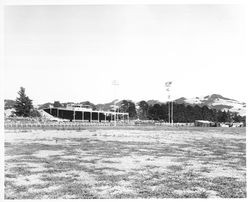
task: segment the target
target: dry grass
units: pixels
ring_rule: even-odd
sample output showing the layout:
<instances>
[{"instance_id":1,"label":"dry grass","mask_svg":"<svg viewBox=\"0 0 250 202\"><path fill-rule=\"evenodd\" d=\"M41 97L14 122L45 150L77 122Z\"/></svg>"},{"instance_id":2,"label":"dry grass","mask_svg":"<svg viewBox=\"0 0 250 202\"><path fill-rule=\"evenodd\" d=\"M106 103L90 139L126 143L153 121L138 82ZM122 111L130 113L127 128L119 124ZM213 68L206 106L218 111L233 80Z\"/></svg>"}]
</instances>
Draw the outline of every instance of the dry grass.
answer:
<instances>
[{"instance_id":1,"label":"dry grass","mask_svg":"<svg viewBox=\"0 0 250 202\"><path fill-rule=\"evenodd\" d=\"M45 131L39 130L22 132L5 131L5 199L66 199L119 198L237 198L246 198L246 133L244 128L204 128L162 129L151 128L136 130L97 129L78 131Z\"/></svg>"}]
</instances>

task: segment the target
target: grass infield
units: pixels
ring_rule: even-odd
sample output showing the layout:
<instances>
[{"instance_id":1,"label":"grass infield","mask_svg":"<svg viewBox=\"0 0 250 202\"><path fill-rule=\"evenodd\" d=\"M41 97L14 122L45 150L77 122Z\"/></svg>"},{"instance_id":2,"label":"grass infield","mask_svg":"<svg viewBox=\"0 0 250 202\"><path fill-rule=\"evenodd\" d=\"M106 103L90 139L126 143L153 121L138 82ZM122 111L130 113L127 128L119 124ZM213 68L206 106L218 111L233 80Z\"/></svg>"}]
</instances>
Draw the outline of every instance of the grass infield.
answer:
<instances>
[{"instance_id":1,"label":"grass infield","mask_svg":"<svg viewBox=\"0 0 250 202\"><path fill-rule=\"evenodd\" d=\"M85 199L102 198L106 199L117 198L246 198L246 128L159 128L155 127L117 128L100 128L96 127L83 130L5 130L5 199Z\"/></svg>"}]
</instances>

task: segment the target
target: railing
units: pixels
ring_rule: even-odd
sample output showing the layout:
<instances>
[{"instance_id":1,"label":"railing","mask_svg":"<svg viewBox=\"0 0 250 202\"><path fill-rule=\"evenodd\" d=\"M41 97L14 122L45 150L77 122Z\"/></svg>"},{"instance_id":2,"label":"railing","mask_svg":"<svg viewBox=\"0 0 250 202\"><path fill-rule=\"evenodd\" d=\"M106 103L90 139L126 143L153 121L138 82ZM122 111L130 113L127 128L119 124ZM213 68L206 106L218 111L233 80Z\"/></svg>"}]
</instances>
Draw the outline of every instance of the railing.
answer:
<instances>
[{"instance_id":1,"label":"railing","mask_svg":"<svg viewBox=\"0 0 250 202\"><path fill-rule=\"evenodd\" d=\"M194 123L172 123L174 124L168 123L157 123L154 125L165 126L173 126L177 127L184 126L182 127L187 126L192 126L190 127L194 126Z\"/></svg>"},{"instance_id":2,"label":"railing","mask_svg":"<svg viewBox=\"0 0 250 202\"><path fill-rule=\"evenodd\" d=\"M63 122L14 122L12 121L8 122L8 121L4 123L5 130L6 129L45 129L66 130L78 130L93 126L94 127L98 126L102 127L115 126L114 122ZM171 127L172 125L168 123L145 123L125 122L118 122L117 121L116 126L146 126L162 126ZM194 123L174 123L173 126L177 127L184 126L194 126Z\"/></svg>"},{"instance_id":3,"label":"railing","mask_svg":"<svg viewBox=\"0 0 250 202\"><path fill-rule=\"evenodd\" d=\"M72 122L60 122L52 123L54 122L36 123L8 123L8 122L4 124L5 129L59 129L63 130L76 129L82 129L87 126L114 126L114 123L112 122ZM119 126L131 125L131 124L123 122L115 124Z\"/></svg>"}]
</instances>

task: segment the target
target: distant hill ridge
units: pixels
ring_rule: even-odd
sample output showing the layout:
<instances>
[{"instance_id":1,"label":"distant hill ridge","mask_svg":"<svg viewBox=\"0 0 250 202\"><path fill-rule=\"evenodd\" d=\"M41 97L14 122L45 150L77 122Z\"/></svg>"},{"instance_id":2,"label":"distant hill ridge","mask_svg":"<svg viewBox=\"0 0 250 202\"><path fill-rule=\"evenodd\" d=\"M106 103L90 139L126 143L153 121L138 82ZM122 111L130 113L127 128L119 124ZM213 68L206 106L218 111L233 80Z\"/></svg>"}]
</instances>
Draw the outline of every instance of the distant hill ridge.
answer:
<instances>
[{"instance_id":1,"label":"distant hill ridge","mask_svg":"<svg viewBox=\"0 0 250 202\"><path fill-rule=\"evenodd\" d=\"M211 95L189 98L182 97L175 100L174 102L178 104L193 105L203 106L207 106L210 108L225 111L229 110L229 111L238 113L239 115L244 116L246 115L246 103L237 101L237 100L224 97L221 95L217 94L213 94ZM108 103L101 103L96 105L88 101L81 102L79 102L83 104L87 104L96 109L101 110L108 110L112 109L115 105L120 107L121 105L122 100L114 100ZM14 107L15 100L14 102L14 100L6 99L5 101L4 99L5 109L10 109ZM159 104L164 103L157 100L151 100L145 101L150 105ZM48 105L53 105L53 103L49 102L39 105L39 108L45 108L50 106ZM74 103L72 102L67 102L63 103L61 103L64 107L68 103Z\"/></svg>"},{"instance_id":2,"label":"distant hill ridge","mask_svg":"<svg viewBox=\"0 0 250 202\"><path fill-rule=\"evenodd\" d=\"M179 104L194 105L203 106L207 106L210 108L225 111L223 110L227 111L228 110L232 112L237 112L239 115L244 116L245 116L246 112L246 103L237 101L237 100L224 97L218 94L211 94L213 95L201 96L202 97L186 98L182 97L178 99L175 100L175 103Z\"/></svg>"}]
</instances>

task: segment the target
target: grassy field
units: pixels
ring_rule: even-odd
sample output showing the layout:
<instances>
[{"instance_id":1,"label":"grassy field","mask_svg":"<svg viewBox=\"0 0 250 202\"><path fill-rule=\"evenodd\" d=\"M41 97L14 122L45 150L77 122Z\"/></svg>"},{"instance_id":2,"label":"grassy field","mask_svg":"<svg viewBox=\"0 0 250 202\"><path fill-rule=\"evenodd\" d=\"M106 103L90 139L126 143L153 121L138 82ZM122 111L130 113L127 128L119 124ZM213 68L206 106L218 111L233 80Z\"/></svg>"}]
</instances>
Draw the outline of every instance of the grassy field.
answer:
<instances>
[{"instance_id":1,"label":"grassy field","mask_svg":"<svg viewBox=\"0 0 250 202\"><path fill-rule=\"evenodd\" d=\"M29 131L5 131L5 199L76 199L109 198L246 198L246 133L245 128L172 128L166 129L162 128L134 129L96 129L95 128L76 131L37 130Z\"/></svg>"}]
</instances>

